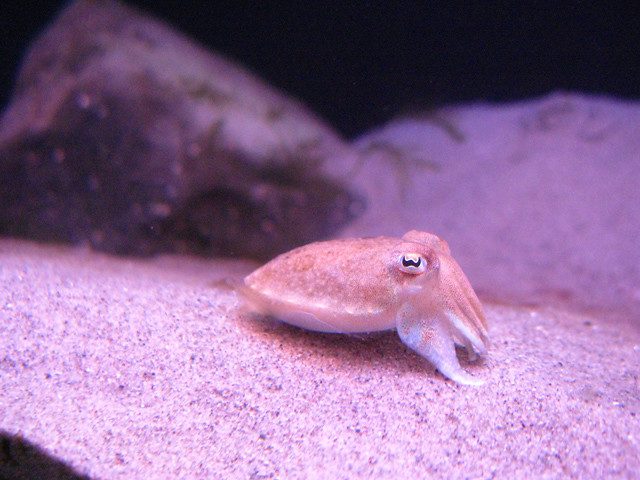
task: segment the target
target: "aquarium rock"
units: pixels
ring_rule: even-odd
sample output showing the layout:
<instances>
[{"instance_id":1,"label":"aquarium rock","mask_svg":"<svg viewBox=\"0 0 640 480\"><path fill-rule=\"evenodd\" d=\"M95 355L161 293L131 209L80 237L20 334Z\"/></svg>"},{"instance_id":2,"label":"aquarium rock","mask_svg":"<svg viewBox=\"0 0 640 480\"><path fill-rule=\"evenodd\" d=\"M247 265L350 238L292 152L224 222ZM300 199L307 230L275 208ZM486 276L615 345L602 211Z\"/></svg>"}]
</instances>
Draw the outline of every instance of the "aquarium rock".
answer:
<instances>
[{"instance_id":1,"label":"aquarium rock","mask_svg":"<svg viewBox=\"0 0 640 480\"><path fill-rule=\"evenodd\" d=\"M363 200L323 170L327 161L339 162L350 155L350 150L340 137L301 105L219 55L207 51L164 24L116 1L78 1L71 3L30 47L20 71L13 95L0 123L0 233L37 239L89 244L97 250L126 254L150 254L166 251L234 255L264 258L330 234L356 216L364 208Z\"/></svg>"}]
</instances>

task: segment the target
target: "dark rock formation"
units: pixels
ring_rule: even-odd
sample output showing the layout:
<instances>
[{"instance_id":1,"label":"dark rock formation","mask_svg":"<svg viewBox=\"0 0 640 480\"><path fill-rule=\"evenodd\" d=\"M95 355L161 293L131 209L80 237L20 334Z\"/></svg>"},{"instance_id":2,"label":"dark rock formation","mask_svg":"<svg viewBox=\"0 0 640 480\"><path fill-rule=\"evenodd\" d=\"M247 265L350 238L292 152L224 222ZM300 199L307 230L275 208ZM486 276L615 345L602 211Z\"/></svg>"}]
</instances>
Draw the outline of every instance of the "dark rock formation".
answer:
<instances>
[{"instance_id":1,"label":"dark rock formation","mask_svg":"<svg viewBox=\"0 0 640 480\"><path fill-rule=\"evenodd\" d=\"M339 137L300 105L268 87L228 61L199 48L164 25L114 1L79 1L71 4L32 46L19 75L13 98L0 123L0 233L49 240L90 244L99 250L128 254L148 254L171 251L248 256L261 259L330 234L362 210L362 202L336 179L322 173L327 158L339 162L351 153Z\"/></svg>"},{"instance_id":2,"label":"dark rock formation","mask_svg":"<svg viewBox=\"0 0 640 480\"><path fill-rule=\"evenodd\" d=\"M19 435L12 435L0 429L0 480L37 480L41 479L70 480L86 480L90 478L75 471L61 460L54 457L37 446Z\"/></svg>"}]
</instances>

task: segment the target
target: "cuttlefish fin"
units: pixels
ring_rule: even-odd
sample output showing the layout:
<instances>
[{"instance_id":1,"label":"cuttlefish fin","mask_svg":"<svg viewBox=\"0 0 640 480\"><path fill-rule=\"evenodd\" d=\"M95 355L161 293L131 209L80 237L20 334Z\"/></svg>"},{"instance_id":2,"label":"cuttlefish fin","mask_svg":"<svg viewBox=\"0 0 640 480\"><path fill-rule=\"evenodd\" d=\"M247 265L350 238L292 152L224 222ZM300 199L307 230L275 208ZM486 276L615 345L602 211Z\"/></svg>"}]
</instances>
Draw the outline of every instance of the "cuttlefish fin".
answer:
<instances>
[{"instance_id":1,"label":"cuttlefish fin","mask_svg":"<svg viewBox=\"0 0 640 480\"><path fill-rule=\"evenodd\" d=\"M403 343L429 361L441 374L459 384L477 386L484 384L483 380L474 377L464 371L460 365L456 354L455 345L451 332L443 324L443 320L436 316L430 318L413 316L399 315L397 323L397 331Z\"/></svg>"},{"instance_id":2,"label":"cuttlefish fin","mask_svg":"<svg viewBox=\"0 0 640 480\"><path fill-rule=\"evenodd\" d=\"M340 327L332 322L329 315L322 316L316 312L304 310L281 300L274 300L243 284L235 286L241 300L241 311L253 314L257 314L273 318L288 324L307 330L330 333L344 333Z\"/></svg>"}]
</instances>

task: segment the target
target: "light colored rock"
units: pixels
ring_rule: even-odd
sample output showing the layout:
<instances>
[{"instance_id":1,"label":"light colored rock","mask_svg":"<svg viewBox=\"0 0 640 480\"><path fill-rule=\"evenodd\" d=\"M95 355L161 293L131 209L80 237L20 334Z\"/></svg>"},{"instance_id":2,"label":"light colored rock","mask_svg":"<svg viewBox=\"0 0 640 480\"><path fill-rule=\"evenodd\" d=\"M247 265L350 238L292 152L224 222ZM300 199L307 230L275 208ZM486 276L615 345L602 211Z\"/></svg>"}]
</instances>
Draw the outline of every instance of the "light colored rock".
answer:
<instances>
[{"instance_id":1,"label":"light colored rock","mask_svg":"<svg viewBox=\"0 0 640 480\"><path fill-rule=\"evenodd\" d=\"M355 144L365 158L353 176L354 184L368 192L370 207L366 215L342 232L343 236L398 235L412 228L430 231L446 239L471 282L485 297L531 304L559 303L610 312L615 311L640 324L640 159L640 103L565 93L558 93L540 99L505 105L480 104L442 109L424 116L397 120L358 139Z\"/></svg>"}]
</instances>

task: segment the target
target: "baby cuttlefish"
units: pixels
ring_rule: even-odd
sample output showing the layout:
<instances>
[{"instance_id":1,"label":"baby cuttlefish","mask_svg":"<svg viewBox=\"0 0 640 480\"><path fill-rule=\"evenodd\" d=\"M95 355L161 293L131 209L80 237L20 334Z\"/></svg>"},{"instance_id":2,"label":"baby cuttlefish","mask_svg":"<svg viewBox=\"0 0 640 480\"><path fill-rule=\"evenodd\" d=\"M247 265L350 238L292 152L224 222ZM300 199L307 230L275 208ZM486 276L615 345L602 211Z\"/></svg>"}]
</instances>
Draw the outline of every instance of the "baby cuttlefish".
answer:
<instances>
[{"instance_id":1,"label":"baby cuttlefish","mask_svg":"<svg viewBox=\"0 0 640 480\"><path fill-rule=\"evenodd\" d=\"M487 325L481 304L463 272L452 256L447 243L434 234L411 230L401 238L382 237L358 239L343 239L312 243L282 254L246 277L239 291L251 311L274 317L292 325L315 331L345 333L370 332L396 328L401 340L410 348L427 359L445 376L460 384L479 385L483 382L463 371L456 355L455 344L464 346L471 360L486 352Z\"/></svg>"}]
</instances>

